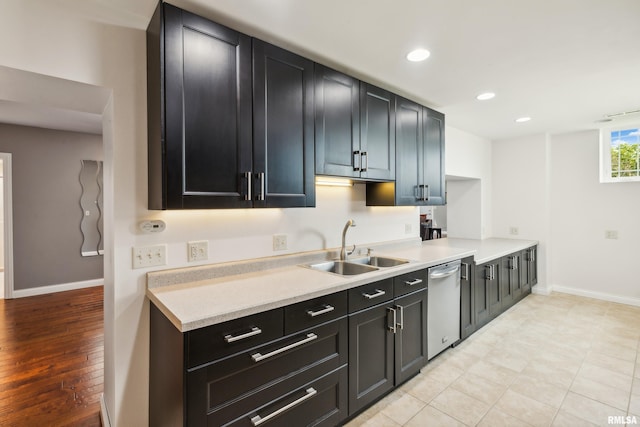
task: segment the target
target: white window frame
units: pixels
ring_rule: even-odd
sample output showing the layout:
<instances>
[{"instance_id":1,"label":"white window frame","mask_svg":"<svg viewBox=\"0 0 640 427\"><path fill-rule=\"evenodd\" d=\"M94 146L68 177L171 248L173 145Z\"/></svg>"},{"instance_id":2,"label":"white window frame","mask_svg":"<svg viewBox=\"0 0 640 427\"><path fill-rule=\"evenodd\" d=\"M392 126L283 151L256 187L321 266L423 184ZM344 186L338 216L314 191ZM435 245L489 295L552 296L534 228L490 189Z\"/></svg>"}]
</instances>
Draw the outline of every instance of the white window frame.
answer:
<instances>
[{"instance_id":1,"label":"white window frame","mask_svg":"<svg viewBox=\"0 0 640 427\"><path fill-rule=\"evenodd\" d=\"M620 125L613 127L600 128L600 183L607 183L634 182L640 182L640 171L638 171L638 176L622 177L612 177L611 154L611 133L617 131L622 131L632 129L638 129L640 132L640 123L636 122L637 123L628 123L624 125ZM639 137L639 144L640 142L640 135ZM640 165L637 166L640 169Z\"/></svg>"}]
</instances>

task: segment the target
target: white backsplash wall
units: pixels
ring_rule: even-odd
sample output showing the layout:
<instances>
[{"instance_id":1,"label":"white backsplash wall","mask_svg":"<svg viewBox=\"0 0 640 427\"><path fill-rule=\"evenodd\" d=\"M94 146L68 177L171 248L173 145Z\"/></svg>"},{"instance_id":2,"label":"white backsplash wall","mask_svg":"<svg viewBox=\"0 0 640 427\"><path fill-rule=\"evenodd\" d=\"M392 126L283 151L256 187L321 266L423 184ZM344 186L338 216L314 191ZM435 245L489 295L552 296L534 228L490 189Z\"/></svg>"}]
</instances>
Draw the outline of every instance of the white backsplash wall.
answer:
<instances>
[{"instance_id":1,"label":"white backsplash wall","mask_svg":"<svg viewBox=\"0 0 640 427\"><path fill-rule=\"evenodd\" d=\"M203 264L279 255L295 252L309 251L339 247L341 243L341 234L347 219L354 219L357 225L347 231L347 244L362 247L369 243L403 239L419 236L419 207L366 207L365 184L357 184L352 187L316 187L316 208L216 210L164 211L149 211L147 216L141 219L154 218L163 219L167 224L167 230L159 235L149 235L149 243L154 244L159 241L168 244L168 265L163 268ZM207 240L209 244L209 260L205 262L187 263L187 241ZM288 250L274 252L272 244L274 233L287 235ZM407 225L411 228L409 233L406 229Z\"/></svg>"}]
</instances>

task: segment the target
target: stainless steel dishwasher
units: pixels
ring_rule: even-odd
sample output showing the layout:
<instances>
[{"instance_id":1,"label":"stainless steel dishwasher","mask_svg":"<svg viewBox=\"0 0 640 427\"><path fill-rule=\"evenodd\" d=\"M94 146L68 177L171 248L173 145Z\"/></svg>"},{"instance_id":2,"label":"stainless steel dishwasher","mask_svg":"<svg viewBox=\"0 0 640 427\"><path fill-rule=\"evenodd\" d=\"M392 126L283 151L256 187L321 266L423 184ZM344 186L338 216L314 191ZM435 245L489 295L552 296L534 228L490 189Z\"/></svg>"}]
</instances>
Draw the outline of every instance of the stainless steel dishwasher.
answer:
<instances>
[{"instance_id":1,"label":"stainless steel dishwasher","mask_svg":"<svg viewBox=\"0 0 640 427\"><path fill-rule=\"evenodd\" d=\"M428 269L428 277L427 348L428 360L432 358L459 340L460 336L460 259L449 263L439 265Z\"/></svg>"}]
</instances>

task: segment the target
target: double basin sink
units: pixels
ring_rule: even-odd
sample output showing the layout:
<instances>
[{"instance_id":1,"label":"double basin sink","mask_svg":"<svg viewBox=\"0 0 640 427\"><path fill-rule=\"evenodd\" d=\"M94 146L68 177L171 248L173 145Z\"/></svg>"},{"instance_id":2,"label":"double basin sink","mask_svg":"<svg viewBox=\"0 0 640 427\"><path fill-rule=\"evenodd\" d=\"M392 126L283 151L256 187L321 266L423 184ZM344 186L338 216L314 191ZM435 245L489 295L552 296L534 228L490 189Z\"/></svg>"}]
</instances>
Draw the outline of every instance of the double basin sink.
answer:
<instances>
[{"instance_id":1,"label":"double basin sink","mask_svg":"<svg viewBox=\"0 0 640 427\"><path fill-rule=\"evenodd\" d=\"M373 256L364 257L351 259L347 261L326 261L318 263L307 264L304 266L312 269L347 276L361 274L378 270L382 268L392 267L408 263L410 262L404 259L374 256Z\"/></svg>"}]
</instances>

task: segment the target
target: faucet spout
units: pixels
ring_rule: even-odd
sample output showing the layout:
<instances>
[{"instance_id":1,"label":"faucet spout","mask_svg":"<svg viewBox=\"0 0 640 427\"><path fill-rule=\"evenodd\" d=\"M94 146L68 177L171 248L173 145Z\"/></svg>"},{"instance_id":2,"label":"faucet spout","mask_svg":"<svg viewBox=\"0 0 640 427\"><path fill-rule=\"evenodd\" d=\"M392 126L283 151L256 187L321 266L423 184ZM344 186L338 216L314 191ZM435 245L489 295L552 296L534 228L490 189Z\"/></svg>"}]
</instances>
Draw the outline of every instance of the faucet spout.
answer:
<instances>
[{"instance_id":1,"label":"faucet spout","mask_svg":"<svg viewBox=\"0 0 640 427\"><path fill-rule=\"evenodd\" d=\"M349 219L345 225L342 234L342 241L340 255L340 260L342 261L346 260L348 255L352 253L355 249L355 245L354 244L354 248L351 252L347 253L345 246L346 246L346 234L349 228L351 227L355 227L356 225L355 221L353 219Z\"/></svg>"}]
</instances>

